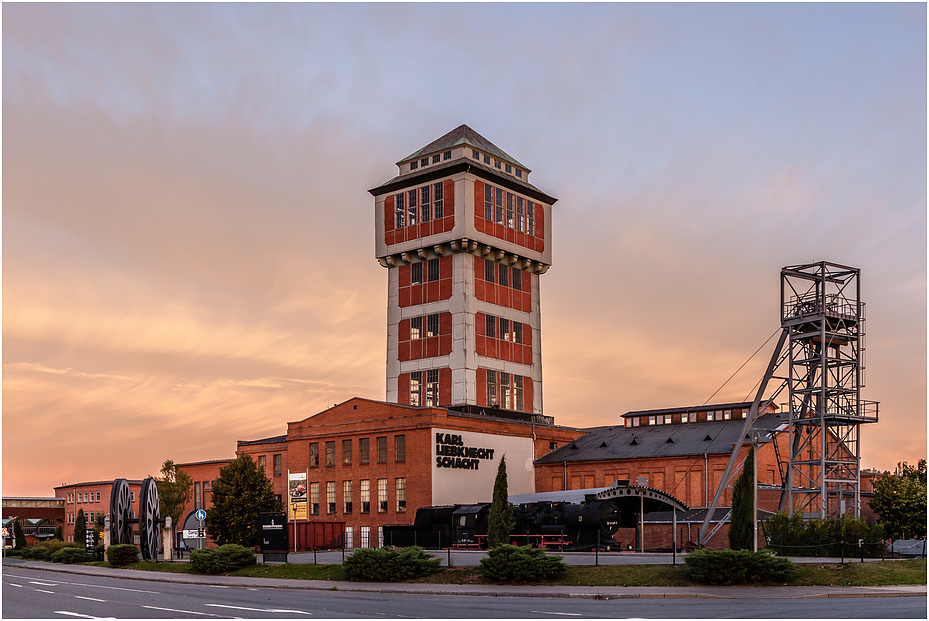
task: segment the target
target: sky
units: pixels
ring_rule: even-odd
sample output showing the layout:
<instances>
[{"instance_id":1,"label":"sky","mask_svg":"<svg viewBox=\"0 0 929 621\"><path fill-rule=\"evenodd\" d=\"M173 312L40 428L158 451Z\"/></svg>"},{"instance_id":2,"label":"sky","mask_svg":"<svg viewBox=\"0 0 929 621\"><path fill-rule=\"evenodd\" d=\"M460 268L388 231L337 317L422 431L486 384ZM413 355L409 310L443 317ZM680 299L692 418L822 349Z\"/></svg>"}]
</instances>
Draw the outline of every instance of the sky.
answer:
<instances>
[{"instance_id":1,"label":"sky","mask_svg":"<svg viewBox=\"0 0 929 621\"><path fill-rule=\"evenodd\" d=\"M284 434L287 425L355 396L385 399L387 271L374 260L374 187L397 174L396 162L464 122L532 170L530 182L554 197L551 266L541 280L544 413L563 426L615 425L626 411L746 400L763 373L773 342L751 357L779 327L780 268L824 260L861 268L862 299L867 303L866 399L880 401L880 422L862 428L862 466L882 470L926 457L927 60L926 4L2 4L2 320L2 494L50 497L56 484L157 475L162 464L234 457L236 442Z\"/></svg>"}]
</instances>

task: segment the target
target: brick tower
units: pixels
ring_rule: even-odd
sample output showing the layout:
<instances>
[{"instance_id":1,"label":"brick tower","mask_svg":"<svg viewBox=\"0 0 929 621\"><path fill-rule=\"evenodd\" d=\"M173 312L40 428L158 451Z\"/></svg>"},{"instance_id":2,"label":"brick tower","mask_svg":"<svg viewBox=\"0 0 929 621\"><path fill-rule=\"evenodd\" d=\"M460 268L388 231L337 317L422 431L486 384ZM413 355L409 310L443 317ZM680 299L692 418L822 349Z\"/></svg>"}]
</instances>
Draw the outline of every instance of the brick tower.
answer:
<instances>
[{"instance_id":1,"label":"brick tower","mask_svg":"<svg viewBox=\"0 0 929 621\"><path fill-rule=\"evenodd\" d=\"M468 409L507 410L542 416L542 385L539 278L551 266L551 208L556 200L528 183L529 169L464 124L398 162L399 175L372 190L376 209L376 255L381 265L388 268L387 401L413 405L464 406Z\"/></svg>"}]
</instances>

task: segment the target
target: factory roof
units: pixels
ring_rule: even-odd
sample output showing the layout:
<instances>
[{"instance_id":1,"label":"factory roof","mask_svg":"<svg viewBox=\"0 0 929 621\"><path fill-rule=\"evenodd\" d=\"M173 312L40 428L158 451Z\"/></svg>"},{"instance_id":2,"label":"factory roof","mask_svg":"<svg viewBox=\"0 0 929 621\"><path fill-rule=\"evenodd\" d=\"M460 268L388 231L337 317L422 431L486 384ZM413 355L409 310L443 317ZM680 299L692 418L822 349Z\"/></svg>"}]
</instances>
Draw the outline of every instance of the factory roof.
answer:
<instances>
[{"instance_id":1,"label":"factory roof","mask_svg":"<svg viewBox=\"0 0 929 621\"><path fill-rule=\"evenodd\" d=\"M742 418L722 421L670 424L640 427L610 426L590 428L588 433L536 460L535 464L558 464L566 462L576 462L687 456L709 454L730 454L745 422ZM756 419L753 429L769 433L786 429L786 414L770 413Z\"/></svg>"}]
</instances>

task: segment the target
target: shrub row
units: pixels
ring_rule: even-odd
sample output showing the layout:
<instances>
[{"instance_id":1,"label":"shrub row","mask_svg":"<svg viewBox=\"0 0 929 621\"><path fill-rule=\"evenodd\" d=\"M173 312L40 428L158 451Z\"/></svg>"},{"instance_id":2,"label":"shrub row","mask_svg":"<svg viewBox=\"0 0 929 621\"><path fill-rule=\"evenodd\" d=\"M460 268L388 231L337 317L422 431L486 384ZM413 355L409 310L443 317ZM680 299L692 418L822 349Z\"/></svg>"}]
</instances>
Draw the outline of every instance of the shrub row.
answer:
<instances>
[{"instance_id":1,"label":"shrub row","mask_svg":"<svg viewBox=\"0 0 929 621\"><path fill-rule=\"evenodd\" d=\"M696 550L685 557L688 579L702 584L721 585L776 582L786 582L793 576L795 568L789 560L775 557L765 550L754 552L743 550Z\"/></svg>"},{"instance_id":2,"label":"shrub row","mask_svg":"<svg viewBox=\"0 0 929 621\"><path fill-rule=\"evenodd\" d=\"M528 545L524 546L502 545L489 550L487 557L480 560L479 571L484 578L496 582L506 581L519 582L540 582L563 574L569 568L561 561L562 557L548 555L545 550Z\"/></svg>"},{"instance_id":3,"label":"shrub row","mask_svg":"<svg viewBox=\"0 0 929 621\"><path fill-rule=\"evenodd\" d=\"M132 544L119 544L109 546L106 550L106 556L110 565L117 568L124 567L137 562L139 557L139 547Z\"/></svg>"},{"instance_id":4,"label":"shrub row","mask_svg":"<svg viewBox=\"0 0 929 621\"><path fill-rule=\"evenodd\" d=\"M805 556L827 556L831 557L848 556L882 557L884 529L881 524L869 525L864 518L855 519L848 516L837 519L820 519L804 520L802 513L798 512L791 516L784 511L767 519L762 526L769 547L780 555ZM862 548L858 547L859 539L863 544Z\"/></svg>"},{"instance_id":5,"label":"shrub row","mask_svg":"<svg viewBox=\"0 0 929 621\"><path fill-rule=\"evenodd\" d=\"M348 578L353 581L364 581L389 582L423 577L437 572L441 561L426 553L419 545L400 549L391 547L384 547L376 549L361 548L356 551L344 561L343 568Z\"/></svg>"},{"instance_id":6,"label":"shrub row","mask_svg":"<svg viewBox=\"0 0 929 621\"><path fill-rule=\"evenodd\" d=\"M65 547L51 554L49 558L53 562L68 564L86 562L90 560L83 548L77 547Z\"/></svg>"},{"instance_id":7,"label":"shrub row","mask_svg":"<svg viewBox=\"0 0 929 621\"><path fill-rule=\"evenodd\" d=\"M254 551L241 545L227 544L216 548L208 548L192 550L190 556L191 567L196 573L209 574L219 574L257 563L257 559Z\"/></svg>"}]
</instances>

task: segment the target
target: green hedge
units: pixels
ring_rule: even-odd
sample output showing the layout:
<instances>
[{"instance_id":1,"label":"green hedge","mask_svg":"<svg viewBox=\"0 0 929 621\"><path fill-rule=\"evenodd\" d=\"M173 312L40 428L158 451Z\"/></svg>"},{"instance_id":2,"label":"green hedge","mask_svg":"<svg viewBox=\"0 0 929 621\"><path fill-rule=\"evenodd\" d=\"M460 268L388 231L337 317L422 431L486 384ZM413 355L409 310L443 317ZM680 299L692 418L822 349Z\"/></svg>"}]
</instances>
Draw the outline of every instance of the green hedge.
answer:
<instances>
[{"instance_id":1,"label":"green hedge","mask_svg":"<svg viewBox=\"0 0 929 621\"><path fill-rule=\"evenodd\" d=\"M50 555L50 552L48 548L41 546L32 546L28 547L22 548L22 558L28 560L47 560Z\"/></svg>"},{"instance_id":2,"label":"green hedge","mask_svg":"<svg viewBox=\"0 0 929 621\"><path fill-rule=\"evenodd\" d=\"M881 558L883 553L883 528L881 524L869 525L864 518L856 519L849 517L834 519L819 519L804 520L802 513L798 512L791 516L784 511L767 519L762 525L768 548L783 556L842 557L863 557ZM860 548L859 541L863 544Z\"/></svg>"},{"instance_id":3,"label":"green hedge","mask_svg":"<svg viewBox=\"0 0 929 621\"><path fill-rule=\"evenodd\" d=\"M438 571L441 562L418 546L413 546L405 548L384 547L376 549L358 549L343 562L343 568L348 578L353 581L364 581L389 582L423 577Z\"/></svg>"},{"instance_id":4,"label":"green hedge","mask_svg":"<svg viewBox=\"0 0 929 621\"><path fill-rule=\"evenodd\" d=\"M52 562L68 564L87 562L89 559L84 549L75 547L65 547L51 554L49 558Z\"/></svg>"},{"instance_id":5,"label":"green hedge","mask_svg":"<svg viewBox=\"0 0 929 621\"><path fill-rule=\"evenodd\" d=\"M137 562L139 558L139 547L132 544L120 544L109 546L106 550L106 556L110 565L114 567L124 567Z\"/></svg>"},{"instance_id":6,"label":"green hedge","mask_svg":"<svg viewBox=\"0 0 929 621\"><path fill-rule=\"evenodd\" d=\"M487 557L480 560L479 571L484 578L496 582L506 581L521 582L538 582L557 577L565 572L569 568L561 561L562 557L549 555L542 549L529 546L501 545L489 550Z\"/></svg>"},{"instance_id":7,"label":"green hedge","mask_svg":"<svg viewBox=\"0 0 929 621\"><path fill-rule=\"evenodd\" d=\"M219 574L257 563L257 559L253 550L244 546L233 544L227 544L216 548L209 548L192 550L190 556L191 567L196 573L211 574Z\"/></svg>"},{"instance_id":8,"label":"green hedge","mask_svg":"<svg viewBox=\"0 0 929 621\"><path fill-rule=\"evenodd\" d=\"M720 585L779 582L786 582L792 578L795 568L789 560L775 557L765 550L754 552L743 550L698 550L689 554L685 558L687 569L686 575L689 580L703 584Z\"/></svg>"}]
</instances>

